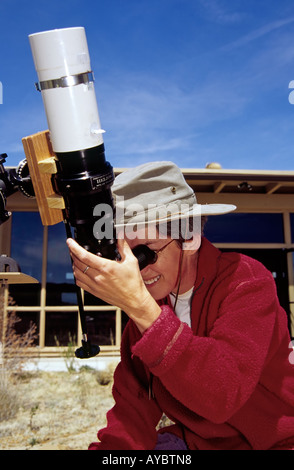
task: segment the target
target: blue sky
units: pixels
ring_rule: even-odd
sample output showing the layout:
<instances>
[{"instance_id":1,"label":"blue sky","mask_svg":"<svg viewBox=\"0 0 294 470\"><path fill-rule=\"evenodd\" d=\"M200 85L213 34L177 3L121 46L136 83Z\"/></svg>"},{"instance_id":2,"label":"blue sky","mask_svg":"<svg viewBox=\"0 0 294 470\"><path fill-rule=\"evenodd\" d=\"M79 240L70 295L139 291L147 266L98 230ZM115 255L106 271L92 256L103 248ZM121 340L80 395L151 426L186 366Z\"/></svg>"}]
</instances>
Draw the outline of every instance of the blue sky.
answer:
<instances>
[{"instance_id":1,"label":"blue sky","mask_svg":"<svg viewBox=\"0 0 294 470\"><path fill-rule=\"evenodd\" d=\"M127 167L153 160L172 160L183 168L204 168L207 162L218 161L226 169L294 170L294 105L289 102L290 89L289 84L294 78L294 0L142 0L29 0L0 0L0 80L3 90L3 102L0 106L0 153L8 153L7 165L13 166L23 159L22 137L47 129L47 123L40 93L35 90L34 83L37 79L28 39L29 34L50 29L78 26L85 26L89 47L102 128L106 130L104 137L107 158L114 167Z\"/></svg>"}]
</instances>

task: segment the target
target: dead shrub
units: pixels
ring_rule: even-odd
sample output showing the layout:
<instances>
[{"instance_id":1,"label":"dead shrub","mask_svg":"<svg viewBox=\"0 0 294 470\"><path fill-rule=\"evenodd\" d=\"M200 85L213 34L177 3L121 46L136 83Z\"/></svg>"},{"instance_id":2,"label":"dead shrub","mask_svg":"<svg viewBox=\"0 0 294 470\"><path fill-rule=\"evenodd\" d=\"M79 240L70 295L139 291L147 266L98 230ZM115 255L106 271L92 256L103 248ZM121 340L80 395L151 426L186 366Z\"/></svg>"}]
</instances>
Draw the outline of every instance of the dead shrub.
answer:
<instances>
[{"instance_id":1,"label":"dead shrub","mask_svg":"<svg viewBox=\"0 0 294 470\"><path fill-rule=\"evenodd\" d=\"M8 380L4 376L0 380L0 422L8 420L15 417L18 411L20 404L20 400L18 394L15 389L14 385Z\"/></svg>"},{"instance_id":2,"label":"dead shrub","mask_svg":"<svg viewBox=\"0 0 294 470\"><path fill-rule=\"evenodd\" d=\"M33 344L36 337L36 325L31 325L28 331L22 335L17 334L15 330L15 324L21 320L17 316L15 311L7 312L4 306L4 294L0 294L0 421L8 420L15 416L20 406L20 400L15 383L15 375L21 372L24 365L31 357L31 353L30 349ZM15 305L15 301L8 295L8 304L11 306Z\"/></svg>"},{"instance_id":3,"label":"dead shrub","mask_svg":"<svg viewBox=\"0 0 294 470\"><path fill-rule=\"evenodd\" d=\"M31 348L37 336L36 333L36 325L31 324L27 332L22 335L17 334L15 330L15 326L20 320L15 311L7 312L4 308L3 295L0 295L0 366L8 372L13 373L21 371L24 365L31 357ZM9 306L15 305L15 302L9 294L8 301Z\"/></svg>"},{"instance_id":4,"label":"dead shrub","mask_svg":"<svg viewBox=\"0 0 294 470\"><path fill-rule=\"evenodd\" d=\"M113 381L113 376L116 365L117 364L109 364L106 368L106 369L95 371L95 377L98 383L103 386L106 385L107 385Z\"/></svg>"}]
</instances>

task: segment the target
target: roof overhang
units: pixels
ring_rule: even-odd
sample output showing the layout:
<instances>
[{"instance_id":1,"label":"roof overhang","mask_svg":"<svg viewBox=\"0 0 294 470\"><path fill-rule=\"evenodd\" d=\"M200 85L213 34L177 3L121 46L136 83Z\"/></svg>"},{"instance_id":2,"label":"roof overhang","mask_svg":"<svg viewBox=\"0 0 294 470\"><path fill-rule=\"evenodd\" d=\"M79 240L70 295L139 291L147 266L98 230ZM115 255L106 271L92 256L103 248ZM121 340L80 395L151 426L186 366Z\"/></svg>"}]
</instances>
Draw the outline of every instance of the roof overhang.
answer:
<instances>
[{"instance_id":1,"label":"roof overhang","mask_svg":"<svg viewBox=\"0 0 294 470\"><path fill-rule=\"evenodd\" d=\"M182 168L182 171L188 184L198 193L204 192L213 193L234 193L271 194L275 193L280 194L294 194L294 171L283 171L265 170L261 171L255 170L239 170L217 169L202 169ZM121 173L125 169L117 168L115 174Z\"/></svg>"}]
</instances>

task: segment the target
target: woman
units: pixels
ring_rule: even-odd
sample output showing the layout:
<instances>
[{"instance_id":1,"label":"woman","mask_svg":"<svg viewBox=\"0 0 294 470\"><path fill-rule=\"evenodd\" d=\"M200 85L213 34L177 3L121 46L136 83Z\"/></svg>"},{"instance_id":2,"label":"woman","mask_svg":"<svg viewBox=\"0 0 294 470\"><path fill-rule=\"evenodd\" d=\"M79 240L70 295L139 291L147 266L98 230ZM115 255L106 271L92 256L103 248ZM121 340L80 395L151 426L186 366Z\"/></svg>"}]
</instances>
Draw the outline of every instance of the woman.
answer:
<instances>
[{"instance_id":1,"label":"woman","mask_svg":"<svg viewBox=\"0 0 294 470\"><path fill-rule=\"evenodd\" d=\"M286 314L279 305L273 276L257 261L236 253L222 253L201 236L199 216L229 212L234 206L212 205L199 206L192 190L186 183L178 167L170 162L153 162L122 173L115 181L113 189L117 211L123 215L123 221L117 220L119 261L107 260L87 252L71 239L67 242L74 262L74 273L79 286L109 303L120 307L130 318L123 335L121 349L121 361L115 371L113 393L116 405L107 413L107 426L98 432L99 442L90 444L90 449L104 450L151 449L247 449L294 448L294 381L293 366L289 360L289 337ZM146 245L156 253L156 261L140 271L132 250L139 245ZM157 432L156 427L163 413L176 423ZM186 221L195 215L198 221L192 233Z\"/></svg>"}]
</instances>

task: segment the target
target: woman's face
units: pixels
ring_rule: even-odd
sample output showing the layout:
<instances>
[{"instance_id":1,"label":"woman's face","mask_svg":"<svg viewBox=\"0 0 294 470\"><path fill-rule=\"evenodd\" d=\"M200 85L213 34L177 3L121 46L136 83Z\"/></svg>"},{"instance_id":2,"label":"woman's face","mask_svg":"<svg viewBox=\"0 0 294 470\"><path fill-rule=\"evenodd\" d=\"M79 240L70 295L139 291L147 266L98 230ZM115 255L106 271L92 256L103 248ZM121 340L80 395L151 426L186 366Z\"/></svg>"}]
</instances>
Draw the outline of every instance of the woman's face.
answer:
<instances>
[{"instance_id":1,"label":"woman's face","mask_svg":"<svg viewBox=\"0 0 294 470\"><path fill-rule=\"evenodd\" d=\"M159 237L147 238L145 229L142 229L141 234L138 233L136 239L126 239L132 250L136 246L142 244L146 245L151 249L157 251L165 248L160 252L158 254L157 261L153 264L146 266L141 272L142 278L148 290L154 299L158 301L177 289L179 265L180 260L181 250L176 241L168 237L163 239Z\"/></svg>"}]
</instances>

